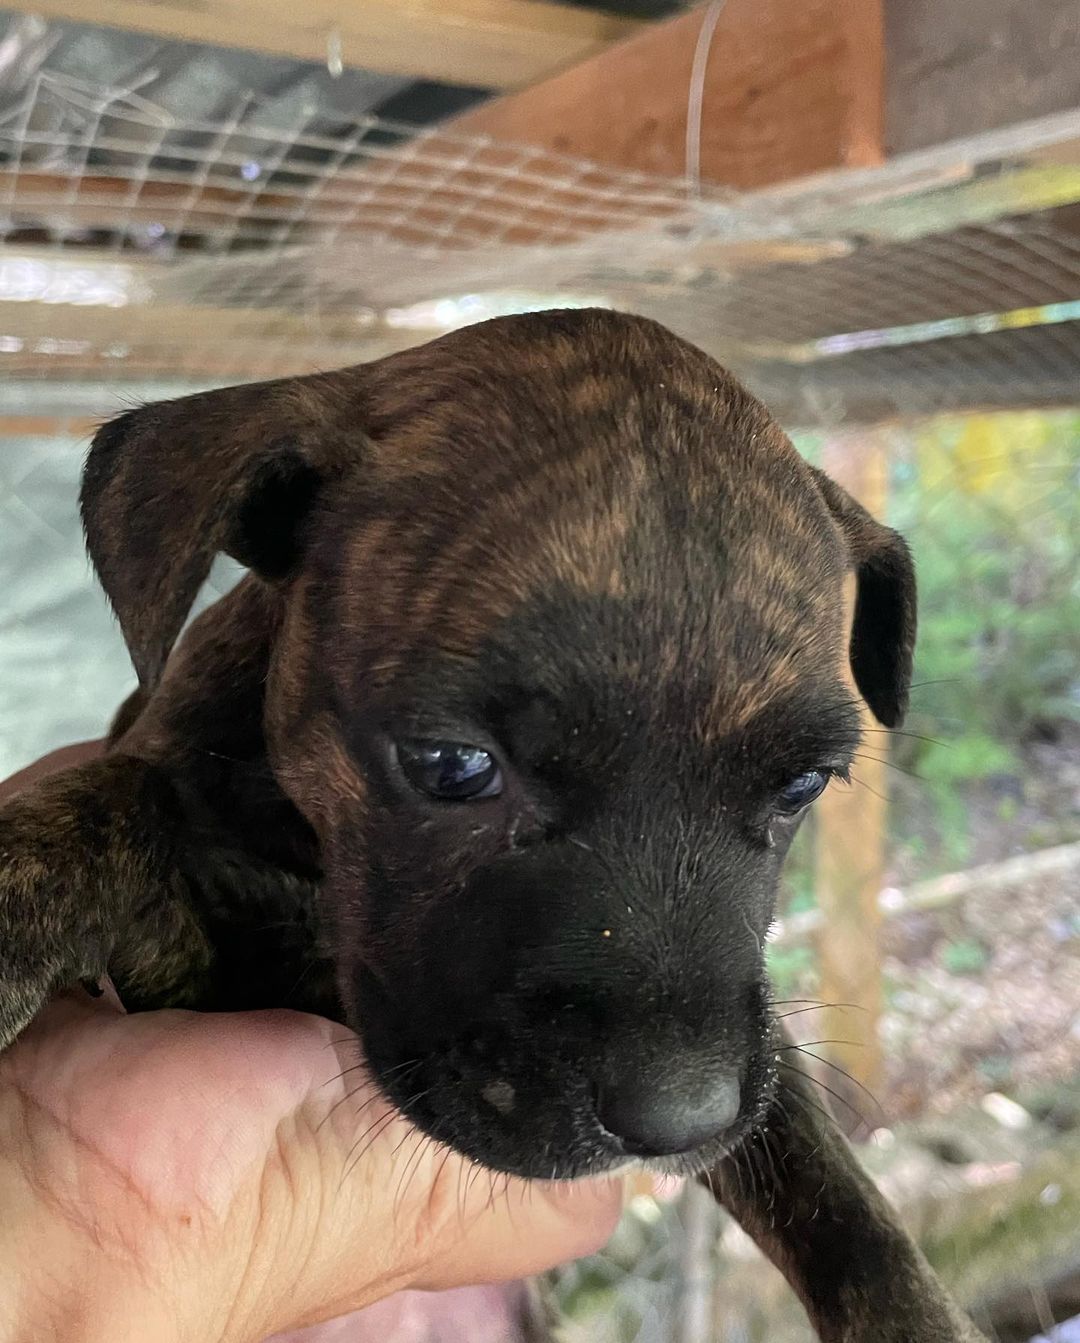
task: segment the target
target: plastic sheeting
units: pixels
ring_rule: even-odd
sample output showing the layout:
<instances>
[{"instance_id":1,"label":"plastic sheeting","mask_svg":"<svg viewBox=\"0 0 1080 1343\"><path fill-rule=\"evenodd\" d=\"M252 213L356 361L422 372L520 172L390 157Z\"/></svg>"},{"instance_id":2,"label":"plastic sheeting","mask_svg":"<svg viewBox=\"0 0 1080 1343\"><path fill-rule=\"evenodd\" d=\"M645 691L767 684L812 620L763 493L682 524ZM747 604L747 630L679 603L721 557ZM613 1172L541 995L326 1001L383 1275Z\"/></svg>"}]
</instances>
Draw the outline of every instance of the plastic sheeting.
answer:
<instances>
[{"instance_id":1,"label":"plastic sheeting","mask_svg":"<svg viewBox=\"0 0 1080 1343\"><path fill-rule=\"evenodd\" d=\"M86 558L77 506L79 476L86 447L86 438L32 438L0 439L0 779L56 747L100 735L135 680L118 627ZM200 610L234 582L240 570L224 559L216 565L195 609Z\"/></svg>"}]
</instances>

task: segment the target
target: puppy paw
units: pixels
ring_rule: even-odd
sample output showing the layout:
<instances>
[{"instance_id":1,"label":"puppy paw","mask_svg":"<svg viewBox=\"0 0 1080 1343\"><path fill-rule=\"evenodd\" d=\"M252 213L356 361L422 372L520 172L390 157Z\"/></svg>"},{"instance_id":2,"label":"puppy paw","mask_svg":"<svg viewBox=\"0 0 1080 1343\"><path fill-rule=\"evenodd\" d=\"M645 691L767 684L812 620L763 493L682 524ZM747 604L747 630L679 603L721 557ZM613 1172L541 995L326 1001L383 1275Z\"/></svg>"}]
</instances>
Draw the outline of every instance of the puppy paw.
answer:
<instances>
[{"instance_id":1,"label":"puppy paw","mask_svg":"<svg viewBox=\"0 0 1080 1343\"><path fill-rule=\"evenodd\" d=\"M0 1050L5 1049L29 1023L55 992L84 980L95 980L103 971L103 950L93 937L81 937L77 920L67 921L71 885L58 876L46 876L39 861L29 860L11 841L6 815L0 812Z\"/></svg>"},{"instance_id":2,"label":"puppy paw","mask_svg":"<svg viewBox=\"0 0 1080 1343\"><path fill-rule=\"evenodd\" d=\"M86 988L109 975L127 1007L202 1006L209 990L213 950L198 912L192 906L192 885L177 856L205 847L205 832L189 833L176 789L162 770L135 757L114 753L42 779L0 807L0 1050L10 1043L55 992L81 984Z\"/></svg>"},{"instance_id":3,"label":"puppy paw","mask_svg":"<svg viewBox=\"0 0 1080 1343\"><path fill-rule=\"evenodd\" d=\"M43 966L36 975L19 975L11 966L0 964L0 1051L6 1048L31 1022L50 997L59 977Z\"/></svg>"},{"instance_id":4,"label":"puppy paw","mask_svg":"<svg viewBox=\"0 0 1080 1343\"><path fill-rule=\"evenodd\" d=\"M0 1049L4 1048L23 1030L55 991L104 974L117 915L115 895L108 889L109 817L97 788L97 767L80 767L58 775L20 793L0 809Z\"/></svg>"}]
</instances>

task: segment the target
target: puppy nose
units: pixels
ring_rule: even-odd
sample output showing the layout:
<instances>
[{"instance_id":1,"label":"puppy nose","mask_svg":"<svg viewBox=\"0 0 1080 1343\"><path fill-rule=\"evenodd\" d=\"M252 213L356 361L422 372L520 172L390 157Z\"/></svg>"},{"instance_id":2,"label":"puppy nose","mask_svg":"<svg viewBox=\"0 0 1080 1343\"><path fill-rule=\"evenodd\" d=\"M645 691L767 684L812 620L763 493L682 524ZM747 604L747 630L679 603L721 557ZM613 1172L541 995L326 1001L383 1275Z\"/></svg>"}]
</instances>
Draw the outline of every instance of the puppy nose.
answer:
<instances>
[{"instance_id":1,"label":"puppy nose","mask_svg":"<svg viewBox=\"0 0 1080 1343\"><path fill-rule=\"evenodd\" d=\"M680 1087L669 1082L658 1085L646 1075L623 1079L616 1084L602 1087L597 1094L597 1116L606 1131L620 1140L625 1150L634 1155L651 1157L677 1154L693 1150L722 1135L737 1119L740 1103L740 1087L735 1073L724 1072L692 1086Z\"/></svg>"}]
</instances>

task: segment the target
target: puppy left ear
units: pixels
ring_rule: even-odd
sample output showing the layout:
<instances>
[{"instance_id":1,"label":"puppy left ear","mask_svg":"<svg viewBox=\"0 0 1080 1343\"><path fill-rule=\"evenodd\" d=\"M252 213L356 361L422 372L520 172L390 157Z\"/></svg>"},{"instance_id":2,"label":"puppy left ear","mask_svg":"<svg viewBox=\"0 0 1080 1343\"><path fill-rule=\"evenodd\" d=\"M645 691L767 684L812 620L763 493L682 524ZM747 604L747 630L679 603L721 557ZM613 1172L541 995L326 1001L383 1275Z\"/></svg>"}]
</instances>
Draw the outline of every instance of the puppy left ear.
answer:
<instances>
[{"instance_id":1,"label":"puppy left ear","mask_svg":"<svg viewBox=\"0 0 1080 1343\"><path fill-rule=\"evenodd\" d=\"M903 721L908 705L917 622L916 578L913 561L906 542L898 533L875 520L863 507L819 469L811 467L820 492L846 540L856 579L856 596L849 655L855 684L878 721L891 728Z\"/></svg>"},{"instance_id":2,"label":"puppy left ear","mask_svg":"<svg viewBox=\"0 0 1080 1343\"><path fill-rule=\"evenodd\" d=\"M302 555L307 517L328 477L359 463L364 452L362 374L358 369L209 391L128 411L99 430L92 443L83 473L81 509L89 553L121 626L143 690L152 690L215 555L222 550L271 583L289 577Z\"/></svg>"}]
</instances>

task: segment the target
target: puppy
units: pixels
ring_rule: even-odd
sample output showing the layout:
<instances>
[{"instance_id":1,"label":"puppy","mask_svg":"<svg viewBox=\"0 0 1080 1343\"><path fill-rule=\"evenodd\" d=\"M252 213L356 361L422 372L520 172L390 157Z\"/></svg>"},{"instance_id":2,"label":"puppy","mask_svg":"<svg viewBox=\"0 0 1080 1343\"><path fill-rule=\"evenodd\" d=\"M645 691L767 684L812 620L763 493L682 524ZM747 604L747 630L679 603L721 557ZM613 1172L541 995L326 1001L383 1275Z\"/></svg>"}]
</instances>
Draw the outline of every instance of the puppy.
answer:
<instances>
[{"instance_id":1,"label":"puppy","mask_svg":"<svg viewBox=\"0 0 1080 1343\"><path fill-rule=\"evenodd\" d=\"M141 686L118 716L108 756L43 783L0 811L0 1045L13 1038L57 986L109 973L129 1007L306 1008L354 1026L382 1090L425 1132L492 1168L525 1177L572 1178L640 1161L662 1172L702 1173L791 1278L825 1340L976 1339L849 1154L782 1066L762 954L781 863L801 816L834 777L845 777L860 735L844 665L879 722L897 724L906 705L915 633L915 578L906 545L797 454L765 409L709 357L646 320L595 310L500 318L363 367L190 396L125 413L97 433L86 464L81 501L89 551L124 632ZM252 572L177 640L197 591L220 550ZM855 571L855 622L845 629L843 578Z\"/></svg>"}]
</instances>

